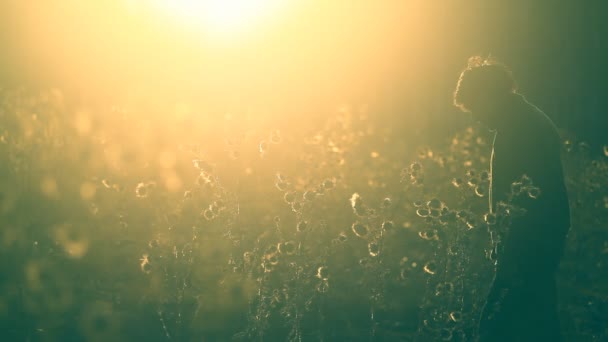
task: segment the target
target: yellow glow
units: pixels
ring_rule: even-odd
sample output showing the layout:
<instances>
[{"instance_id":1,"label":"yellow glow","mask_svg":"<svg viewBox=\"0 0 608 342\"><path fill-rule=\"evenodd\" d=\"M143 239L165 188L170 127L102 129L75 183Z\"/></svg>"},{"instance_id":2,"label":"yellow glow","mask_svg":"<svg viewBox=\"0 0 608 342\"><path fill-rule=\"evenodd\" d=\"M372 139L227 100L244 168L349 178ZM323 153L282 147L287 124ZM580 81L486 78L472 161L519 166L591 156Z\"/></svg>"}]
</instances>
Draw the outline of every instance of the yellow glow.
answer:
<instances>
[{"instance_id":1,"label":"yellow glow","mask_svg":"<svg viewBox=\"0 0 608 342\"><path fill-rule=\"evenodd\" d=\"M197 28L204 29L207 33L222 34L226 34L238 32L251 29L256 25L266 20L269 16L275 12L283 0L159 0L161 8L184 23Z\"/></svg>"}]
</instances>

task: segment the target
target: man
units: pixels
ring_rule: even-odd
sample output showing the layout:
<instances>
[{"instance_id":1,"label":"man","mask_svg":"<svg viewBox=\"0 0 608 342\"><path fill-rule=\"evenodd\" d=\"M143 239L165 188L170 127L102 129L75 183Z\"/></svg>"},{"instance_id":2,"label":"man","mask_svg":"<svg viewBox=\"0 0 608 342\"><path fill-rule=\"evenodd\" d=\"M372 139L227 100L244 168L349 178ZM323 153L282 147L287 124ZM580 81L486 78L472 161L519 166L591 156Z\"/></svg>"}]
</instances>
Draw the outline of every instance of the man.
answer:
<instances>
[{"instance_id":1,"label":"man","mask_svg":"<svg viewBox=\"0 0 608 342\"><path fill-rule=\"evenodd\" d=\"M481 341L561 341L560 327L557 313L556 274L570 223L569 206L560 157L561 139L553 122L540 110L518 93L515 82L510 71L503 64L473 56L469 61L469 66L461 73L454 96L454 104L495 132L490 167L490 212L495 212L499 203L508 203L525 208L525 215L514 218L501 242L497 260L495 277L481 317L479 336Z\"/></svg>"}]
</instances>

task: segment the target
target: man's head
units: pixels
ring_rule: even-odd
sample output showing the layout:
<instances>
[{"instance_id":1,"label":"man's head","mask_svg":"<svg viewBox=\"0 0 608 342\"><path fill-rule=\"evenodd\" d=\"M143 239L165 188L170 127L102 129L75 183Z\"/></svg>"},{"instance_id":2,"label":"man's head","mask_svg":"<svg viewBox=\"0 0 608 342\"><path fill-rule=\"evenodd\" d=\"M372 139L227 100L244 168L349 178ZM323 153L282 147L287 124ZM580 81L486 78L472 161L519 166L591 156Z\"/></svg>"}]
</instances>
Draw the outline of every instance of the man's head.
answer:
<instances>
[{"instance_id":1,"label":"man's head","mask_svg":"<svg viewBox=\"0 0 608 342\"><path fill-rule=\"evenodd\" d=\"M478 120L494 128L501 118L499 116L501 107L505 102L517 89L516 84L511 72L506 66L491 59L484 59L478 56L469 58L468 65L462 72L459 78L456 89L454 93L454 104L462 110L467 112L471 112L474 119Z\"/></svg>"}]
</instances>

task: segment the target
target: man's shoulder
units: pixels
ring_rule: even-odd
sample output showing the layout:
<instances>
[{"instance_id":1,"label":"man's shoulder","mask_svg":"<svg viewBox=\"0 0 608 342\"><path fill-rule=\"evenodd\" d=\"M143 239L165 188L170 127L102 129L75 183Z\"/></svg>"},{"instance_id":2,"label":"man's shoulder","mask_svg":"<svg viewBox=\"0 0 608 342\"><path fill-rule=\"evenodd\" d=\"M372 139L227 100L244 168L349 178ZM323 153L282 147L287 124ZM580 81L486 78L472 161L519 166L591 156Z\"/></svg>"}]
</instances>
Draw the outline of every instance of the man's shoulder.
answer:
<instances>
[{"instance_id":1,"label":"man's shoulder","mask_svg":"<svg viewBox=\"0 0 608 342\"><path fill-rule=\"evenodd\" d=\"M548 143L553 144L560 144L561 139L558 128L550 117L541 109L529 101L522 95L521 97L526 111L527 116L529 119L524 125L526 128L527 137L526 138L534 140L544 140Z\"/></svg>"},{"instance_id":2,"label":"man's shoulder","mask_svg":"<svg viewBox=\"0 0 608 342\"><path fill-rule=\"evenodd\" d=\"M527 157L537 159L541 156L557 156L561 147L561 139L558 131L552 120L539 108L525 99L522 95L517 94L516 100L511 108L516 119L510 129L498 133L495 148L496 152L503 155L512 155L512 159L524 159Z\"/></svg>"}]
</instances>

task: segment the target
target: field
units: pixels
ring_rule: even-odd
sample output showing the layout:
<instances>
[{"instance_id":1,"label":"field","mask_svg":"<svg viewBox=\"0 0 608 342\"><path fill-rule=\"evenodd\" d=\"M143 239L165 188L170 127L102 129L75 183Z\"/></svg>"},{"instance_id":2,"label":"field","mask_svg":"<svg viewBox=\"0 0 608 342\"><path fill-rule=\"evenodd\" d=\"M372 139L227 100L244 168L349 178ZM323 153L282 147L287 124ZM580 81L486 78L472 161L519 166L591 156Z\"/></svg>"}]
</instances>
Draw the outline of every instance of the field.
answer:
<instances>
[{"instance_id":1,"label":"field","mask_svg":"<svg viewBox=\"0 0 608 342\"><path fill-rule=\"evenodd\" d=\"M166 341L224 341L229 340L302 341L468 341L474 338L479 313L493 274L493 237L508 230L508 222L487 216L487 178L491 133L465 120L448 134L434 133L434 127L407 131L399 130L398 115L384 115L360 104L344 104L304 118L259 111L203 113L183 102L160 109L141 106L75 106L57 89L35 93L12 88L0 92L0 329L4 341ZM608 339L608 151L592 151L585 142L565 139L563 157L573 216L568 245L559 274L560 306L563 332L568 341L604 341Z\"/></svg>"}]
</instances>

